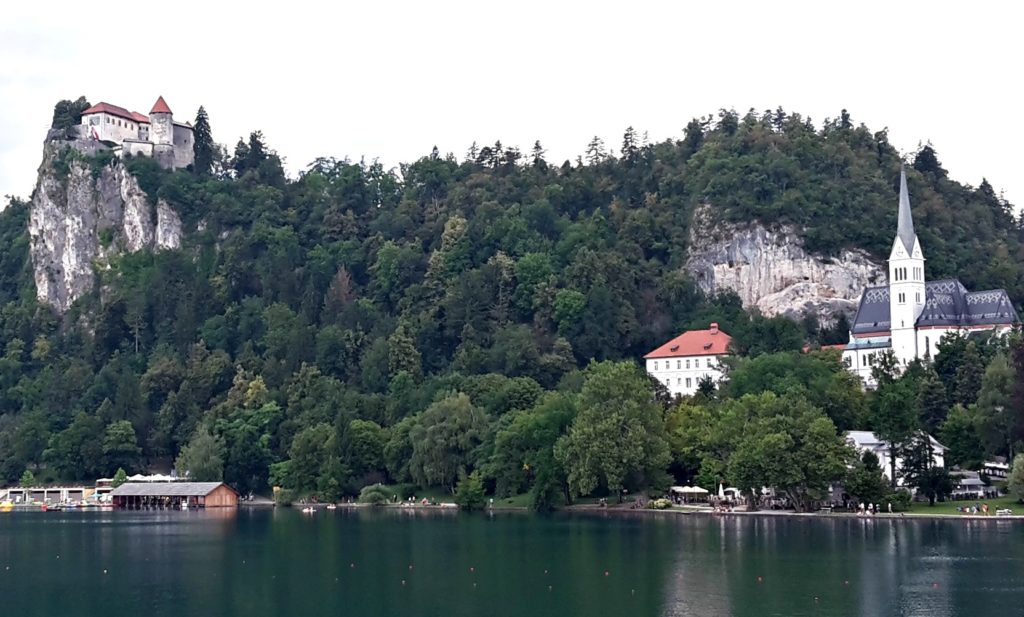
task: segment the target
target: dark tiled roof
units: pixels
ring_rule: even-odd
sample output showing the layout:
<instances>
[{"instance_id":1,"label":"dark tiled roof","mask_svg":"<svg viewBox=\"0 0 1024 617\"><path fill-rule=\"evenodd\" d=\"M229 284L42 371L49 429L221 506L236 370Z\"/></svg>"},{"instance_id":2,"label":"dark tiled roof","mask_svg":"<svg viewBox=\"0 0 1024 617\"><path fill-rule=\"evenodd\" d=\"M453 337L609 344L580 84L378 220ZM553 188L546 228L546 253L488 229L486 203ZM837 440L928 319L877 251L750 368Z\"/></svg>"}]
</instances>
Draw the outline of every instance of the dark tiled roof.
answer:
<instances>
[{"instance_id":1,"label":"dark tiled roof","mask_svg":"<svg viewBox=\"0 0 1024 617\"><path fill-rule=\"evenodd\" d=\"M116 488L110 494L114 496L155 496L159 497L168 496L206 496L225 483L221 482L141 482L139 483L126 483Z\"/></svg>"},{"instance_id":2,"label":"dark tiled roof","mask_svg":"<svg viewBox=\"0 0 1024 617\"><path fill-rule=\"evenodd\" d=\"M1019 323L1019 318L1006 292L1001 289L969 293L957 278L927 282L925 305L917 321L917 327L941 326L966 327L970 326ZM851 330L855 335L888 331L891 327L890 320L889 291L887 286L867 288L864 292Z\"/></svg>"}]
</instances>

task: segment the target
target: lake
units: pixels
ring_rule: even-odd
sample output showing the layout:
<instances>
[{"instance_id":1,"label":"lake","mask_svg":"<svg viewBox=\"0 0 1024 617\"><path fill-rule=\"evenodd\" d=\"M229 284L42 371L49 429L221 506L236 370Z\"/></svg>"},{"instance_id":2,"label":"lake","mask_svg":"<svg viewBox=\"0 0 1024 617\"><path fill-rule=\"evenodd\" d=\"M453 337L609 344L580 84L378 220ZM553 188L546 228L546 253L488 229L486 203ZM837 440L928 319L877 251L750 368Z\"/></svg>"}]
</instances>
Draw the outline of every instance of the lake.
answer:
<instances>
[{"instance_id":1,"label":"lake","mask_svg":"<svg viewBox=\"0 0 1024 617\"><path fill-rule=\"evenodd\" d=\"M605 616L925 615L932 616L1019 615L1024 602L1024 524L1010 521L894 520L844 518L722 517L664 514L563 514L547 517L518 514L472 515L411 510L319 512L311 517L291 509L243 509L236 511L63 513L0 513L0 607L9 615L215 615L257 617L273 615L432 616Z\"/></svg>"}]
</instances>

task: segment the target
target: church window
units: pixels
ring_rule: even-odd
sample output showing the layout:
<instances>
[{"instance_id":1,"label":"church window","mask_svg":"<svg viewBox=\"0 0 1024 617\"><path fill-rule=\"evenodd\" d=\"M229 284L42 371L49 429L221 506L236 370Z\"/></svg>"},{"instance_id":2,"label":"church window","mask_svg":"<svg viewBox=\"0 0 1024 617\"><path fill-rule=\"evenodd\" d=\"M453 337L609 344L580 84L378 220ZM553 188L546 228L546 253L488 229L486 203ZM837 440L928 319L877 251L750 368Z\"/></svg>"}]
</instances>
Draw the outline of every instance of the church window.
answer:
<instances>
[{"instance_id":1,"label":"church window","mask_svg":"<svg viewBox=\"0 0 1024 617\"><path fill-rule=\"evenodd\" d=\"M921 297L919 292L916 292L915 295L915 301L916 303L920 303L921 301Z\"/></svg>"}]
</instances>

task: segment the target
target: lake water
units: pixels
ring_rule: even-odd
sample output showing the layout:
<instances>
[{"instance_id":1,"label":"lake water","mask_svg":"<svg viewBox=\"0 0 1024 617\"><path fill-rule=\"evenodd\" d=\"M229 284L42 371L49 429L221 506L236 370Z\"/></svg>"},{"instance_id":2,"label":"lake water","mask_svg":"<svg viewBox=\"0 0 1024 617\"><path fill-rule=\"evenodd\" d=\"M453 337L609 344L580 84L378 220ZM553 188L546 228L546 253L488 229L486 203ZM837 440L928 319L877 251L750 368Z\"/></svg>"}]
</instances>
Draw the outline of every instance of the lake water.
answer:
<instances>
[{"instance_id":1,"label":"lake water","mask_svg":"<svg viewBox=\"0 0 1024 617\"><path fill-rule=\"evenodd\" d=\"M321 511L311 517L289 509L240 510L235 512L0 513L0 615L213 615L259 617L272 615L433 616L619 616L912 615L943 616L1020 615L1024 604L1024 524L1008 521L957 521L826 519L584 514L539 517L522 514L473 515L411 511Z\"/></svg>"}]
</instances>

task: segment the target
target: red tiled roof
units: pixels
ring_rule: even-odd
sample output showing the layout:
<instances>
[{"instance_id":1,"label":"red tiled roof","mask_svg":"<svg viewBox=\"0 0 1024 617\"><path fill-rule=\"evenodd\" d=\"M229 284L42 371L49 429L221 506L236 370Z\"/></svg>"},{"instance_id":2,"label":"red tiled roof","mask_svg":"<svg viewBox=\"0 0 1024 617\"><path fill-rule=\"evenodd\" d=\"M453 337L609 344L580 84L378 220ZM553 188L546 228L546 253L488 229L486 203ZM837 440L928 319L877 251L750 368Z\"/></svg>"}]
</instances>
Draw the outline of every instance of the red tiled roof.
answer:
<instances>
[{"instance_id":1,"label":"red tiled roof","mask_svg":"<svg viewBox=\"0 0 1024 617\"><path fill-rule=\"evenodd\" d=\"M846 345L847 344L835 344L831 345L822 345L821 348L822 350L829 349L836 349L841 351L845 349Z\"/></svg>"},{"instance_id":2,"label":"red tiled roof","mask_svg":"<svg viewBox=\"0 0 1024 617\"><path fill-rule=\"evenodd\" d=\"M168 114L172 113L168 105L164 100L162 96L159 96L152 109L150 113L168 113Z\"/></svg>"},{"instance_id":3,"label":"red tiled roof","mask_svg":"<svg viewBox=\"0 0 1024 617\"><path fill-rule=\"evenodd\" d=\"M81 115L88 115L96 113L105 113L119 117L137 122L149 122L147 117L137 112L130 112L124 108L104 102L101 102L83 111Z\"/></svg>"},{"instance_id":4,"label":"red tiled roof","mask_svg":"<svg viewBox=\"0 0 1024 617\"><path fill-rule=\"evenodd\" d=\"M693 330L685 332L662 345L644 356L645 359L664 358L704 355L720 355L728 353L728 348L732 337L717 328L717 324L712 324L712 328L704 330Z\"/></svg>"}]
</instances>

